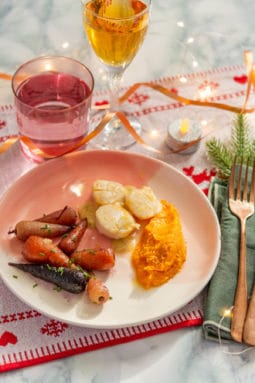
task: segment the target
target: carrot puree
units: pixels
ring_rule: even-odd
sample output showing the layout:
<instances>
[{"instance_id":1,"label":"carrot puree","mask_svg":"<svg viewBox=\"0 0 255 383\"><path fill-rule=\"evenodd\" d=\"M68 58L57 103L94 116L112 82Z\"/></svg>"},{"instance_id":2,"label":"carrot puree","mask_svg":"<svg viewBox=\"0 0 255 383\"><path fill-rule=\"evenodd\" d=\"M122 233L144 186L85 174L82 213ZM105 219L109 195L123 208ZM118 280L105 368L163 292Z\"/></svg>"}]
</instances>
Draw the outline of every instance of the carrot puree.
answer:
<instances>
[{"instance_id":1,"label":"carrot puree","mask_svg":"<svg viewBox=\"0 0 255 383\"><path fill-rule=\"evenodd\" d=\"M162 199L162 210L150 220L146 226L145 226L139 241L136 246L132 255L132 264L134 268L137 280L140 285L147 289L162 285L175 276L181 269L186 259L186 243L183 236L181 223L178 211L173 205Z\"/></svg>"}]
</instances>

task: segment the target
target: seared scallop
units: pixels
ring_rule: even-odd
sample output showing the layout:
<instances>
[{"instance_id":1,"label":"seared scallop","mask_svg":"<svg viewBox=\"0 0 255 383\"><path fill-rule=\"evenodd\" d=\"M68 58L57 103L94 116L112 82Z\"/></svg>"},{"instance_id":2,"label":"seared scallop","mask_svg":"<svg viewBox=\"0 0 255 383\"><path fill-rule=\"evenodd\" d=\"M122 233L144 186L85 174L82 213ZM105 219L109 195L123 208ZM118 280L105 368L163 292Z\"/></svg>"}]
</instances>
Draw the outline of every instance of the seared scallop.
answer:
<instances>
[{"instance_id":1,"label":"seared scallop","mask_svg":"<svg viewBox=\"0 0 255 383\"><path fill-rule=\"evenodd\" d=\"M136 222L133 216L124 208L119 204L107 204L99 207L96 212L96 226L99 232L105 235L110 238L117 239L124 238L136 230L141 226Z\"/></svg>"},{"instance_id":2,"label":"seared scallop","mask_svg":"<svg viewBox=\"0 0 255 383\"><path fill-rule=\"evenodd\" d=\"M121 184L117 182L105 180L96 180L93 185L92 190L94 199L97 204L102 205L106 204L123 203L125 195L125 187Z\"/></svg>"},{"instance_id":3,"label":"seared scallop","mask_svg":"<svg viewBox=\"0 0 255 383\"><path fill-rule=\"evenodd\" d=\"M131 187L126 187L125 204L128 210L136 217L140 219L147 219L151 218L155 215L162 209L162 205L155 195L153 191L150 187L146 186L142 188L137 188L130 186Z\"/></svg>"}]
</instances>

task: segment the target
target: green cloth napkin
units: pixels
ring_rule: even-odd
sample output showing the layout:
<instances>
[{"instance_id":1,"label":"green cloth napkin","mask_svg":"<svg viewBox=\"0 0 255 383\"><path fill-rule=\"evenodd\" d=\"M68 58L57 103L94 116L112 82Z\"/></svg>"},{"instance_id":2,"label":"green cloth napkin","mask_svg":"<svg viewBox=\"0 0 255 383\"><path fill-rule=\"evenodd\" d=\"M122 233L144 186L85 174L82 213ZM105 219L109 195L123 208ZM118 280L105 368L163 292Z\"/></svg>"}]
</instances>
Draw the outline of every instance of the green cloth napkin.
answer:
<instances>
[{"instance_id":1,"label":"green cloth napkin","mask_svg":"<svg viewBox=\"0 0 255 383\"><path fill-rule=\"evenodd\" d=\"M210 339L218 340L222 339L231 340L230 327L230 318L224 315L224 309L231 309L234 303L234 298L237 279L238 268L239 246L240 228L239 219L230 212L228 205L228 196L227 185L215 177L211 182L209 192L209 198L219 218L221 229L221 251L219 261L217 267L208 287L207 296L205 300L203 329L205 338ZM255 215L247 219L247 276L248 294L251 294L255 271Z\"/></svg>"}]
</instances>

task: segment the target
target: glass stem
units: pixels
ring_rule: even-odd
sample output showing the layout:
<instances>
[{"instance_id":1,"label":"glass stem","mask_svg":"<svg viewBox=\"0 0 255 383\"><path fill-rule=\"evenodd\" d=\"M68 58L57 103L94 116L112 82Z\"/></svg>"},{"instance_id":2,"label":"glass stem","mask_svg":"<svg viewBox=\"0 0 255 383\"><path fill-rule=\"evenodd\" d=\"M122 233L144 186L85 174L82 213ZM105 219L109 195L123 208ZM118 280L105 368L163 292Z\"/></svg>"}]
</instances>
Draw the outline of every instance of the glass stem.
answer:
<instances>
[{"instance_id":1,"label":"glass stem","mask_svg":"<svg viewBox=\"0 0 255 383\"><path fill-rule=\"evenodd\" d=\"M122 79L123 75L123 71L119 71L117 72L108 72L109 95L110 110L111 112L115 112L120 110L119 96Z\"/></svg>"}]
</instances>

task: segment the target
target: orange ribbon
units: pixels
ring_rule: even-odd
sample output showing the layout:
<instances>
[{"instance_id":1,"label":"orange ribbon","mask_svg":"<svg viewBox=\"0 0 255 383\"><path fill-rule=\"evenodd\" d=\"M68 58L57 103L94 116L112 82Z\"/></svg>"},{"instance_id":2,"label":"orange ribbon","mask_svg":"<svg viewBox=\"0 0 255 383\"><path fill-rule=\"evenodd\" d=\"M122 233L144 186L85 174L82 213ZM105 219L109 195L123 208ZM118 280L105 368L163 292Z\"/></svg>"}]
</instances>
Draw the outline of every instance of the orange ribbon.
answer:
<instances>
[{"instance_id":1,"label":"orange ribbon","mask_svg":"<svg viewBox=\"0 0 255 383\"><path fill-rule=\"evenodd\" d=\"M160 85L156 84L152 84L144 82L145 83L137 83L130 87L126 93L119 99L121 103L127 100L139 87L143 86L151 88L181 103L181 104L190 105L209 107L211 107L226 110L231 112L240 113L251 113L255 111L255 108L249 108L249 109L241 107L232 106L222 103L213 102L207 101L195 100L184 97L177 94Z\"/></svg>"},{"instance_id":2,"label":"orange ribbon","mask_svg":"<svg viewBox=\"0 0 255 383\"><path fill-rule=\"evenodd\" d=\"M0 79L7 80L12 80L12 75L6 73L0 72Z\"/></svg>"},{"instance_id":3,"label":"orange ribbon","mask_svg":"<svg viewBox=\"0 0 255 383\"><path fill-rule=\"evenodd\" d=\"M8 138L5 142L1 144L0 149L0 154L4 152L15 143L18 139L17 135L16 137Z\"/></svg>"},{"instance_id":4,"label":"orange ribbon","mask_svg":"<svg viewBox=\"0 0 255 383\"><path fill-rule=\"evenodd\" d=\"M126 101L139 87L143 86L148 87L161 93L169 97L182 104L216 108L236 113L251 113L255 111L255 108L246 108L250 94L252 84L255 85L255 67L253 60L252 52L248 50L244 52L244 61L246 66L248 81L246 91L245 99L242 107L238 107L216 102L205 100L204 101L191 99L181 96L158 84L154 84L145 82L140 82L133 85L119 98L119 102L122 103ZM148 150L155 152L159 151L144 142L144 141L131 125L124 113L117 111L119 112L108 112L102 119L96 128L71 149L68 150L61 154L61 156L78 149L86 144L103 130L107 123L117 116L129 133L133 136L137 143L143 146ZM18 137L14 138L8 138L0 147L0 154L7 150L10 146L18 140L23 141L33 153L44 158L52 158L57 156L50 155L39 149L35 146L31 140L24 136ZM180 152L198 143L203 137L200 137L199 139L189 143L186 146L174 152ZM0 73L0 79L11 80L12 76L5 73ZM105 109L109 108L108 103L97 109Z\"/></svg>"},{"instance_id":5,"label":"orange ribbon","mask_svg":"<svg viewBox=\"0 0 255 383\"><path fill-rule=\"evenodd\" d=\"M18 139L20 140L25 143L25 144L34 155L48 159L59 157L78 149L86 144L92 139L98 135L104 128L107 123L114 117L115 113L107 113L100 122L94 130L83 138L83 139L72 148L65 151L60 154L62 155L51 155L40 149L36 147L32 141L28 138L24 136L17 137L16 142Z\"/></svg>"}]
</instances>

